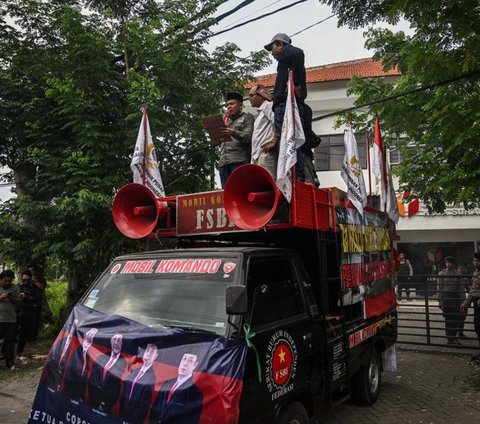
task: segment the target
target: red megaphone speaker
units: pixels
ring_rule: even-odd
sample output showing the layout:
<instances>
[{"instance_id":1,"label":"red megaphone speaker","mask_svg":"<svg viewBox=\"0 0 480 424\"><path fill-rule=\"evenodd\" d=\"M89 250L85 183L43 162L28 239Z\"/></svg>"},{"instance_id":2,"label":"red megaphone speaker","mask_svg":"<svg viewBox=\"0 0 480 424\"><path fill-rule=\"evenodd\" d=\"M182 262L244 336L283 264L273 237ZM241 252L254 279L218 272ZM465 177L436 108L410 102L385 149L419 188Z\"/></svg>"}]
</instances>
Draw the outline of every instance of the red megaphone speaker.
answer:
<instances>
[{"instance_id":1,"label":"red megaphone speaker","mask_svg":"<svg viewBox=\"0 0 480 424\"><path fill-rule=\"evenodd\" d=\"M254 230L264 227L273 217L280 202L282 197L271 174L265 169L257 165L251 164L247 164L239 167L233 171L226 181L224 192L224 205L227 215L231 222L241 229L250 230Z\"/></svg>"},{"instance_id":2,"label":"red megaphone speaker","mask_svg":"<svg viewBox=\"0 0 480 424\"><path fill-rule=\"evenodd\" d=\"M158 199L149 188L137 183L131 183L122 187L116 195L113 202L112 211L114 222L120 232L130 238L137 239L142 238L150 234L155 228L159 220L167 214L169 209L165 202Z\"/></svg>"}]
</instances>

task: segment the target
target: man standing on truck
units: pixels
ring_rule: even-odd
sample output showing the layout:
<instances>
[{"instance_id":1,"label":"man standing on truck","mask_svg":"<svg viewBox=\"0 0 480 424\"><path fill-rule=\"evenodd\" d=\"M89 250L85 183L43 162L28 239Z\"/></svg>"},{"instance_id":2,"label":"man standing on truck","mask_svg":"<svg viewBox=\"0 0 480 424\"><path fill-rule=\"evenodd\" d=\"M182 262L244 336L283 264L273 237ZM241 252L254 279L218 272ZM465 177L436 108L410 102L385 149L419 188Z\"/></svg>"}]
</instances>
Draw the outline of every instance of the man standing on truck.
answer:
<instances>
[{"instance_id":1,"label":"man standing on truck","mask_svg":"<svg viewBox=\"0 0 480 424\"><path fill-rule=\"evenodd\" d=\"M446 269L439 272L438 286L439 288L439 307L442 311L445 321L445 326L448 345L461 345L457 338L460 324L462 318L460 310L464 297L464 287L461 281L461 275L456 268L456 259L452 256L445 256Z\"/></svg>"},{"instance_id":2,"label":"man standing on truck","mask_svg":"<svg viewBox=\"0 0 480 424\"><path fill-rule=\"evenodd\" d=\"M198 365L198 358L196 354L190 353L185 353L182 358L179 365L177 378L168 381L163 384L158 394L150 417L150 421L155 423L162 424L168 423L173 424L195 424L199 422L202 411L203 396L201 392L193 382L193 371Z\"/></svg>"},{"instance_id":3,"label":"man standing on truck","mask_svg":"<svg viewBox=\"0 0 480 424\"><path fill-rule=\"evenodd\" d=\"M474 255L473 263L475 270L472 279L472 285L470 291L465 300L461 306L461 311L466 312L469 306L473 303L474 313L474 328L478 338L479 346L480 344L480 252L476 252ZM480 353L478 354L472 355L472 360L476 361L480 361Z\"/></svg>"},{"instance_id":4,"label":"man standing on truck","mask_svg":"<svg viewBox=\"0 0 480 424\"><path fill-rule=\"evenodd\" d=\"M249 92L249 99L252 106L257 108L258 114L255 120L252 141L252 163L257 164L263 167L271 174L274 179L276 178L278 151L278 144L274 132L274 119L271 96L264 85L254 85Z\"/></svg>"},{"instance_id":5,"label":"man standing on truck","mask_svg":"<svg viewBox=\"0 0 480 424\"><path fill-rule=\"evenodd\" d=\"M224 118L225 127L221 128L221 132L225 139L220 146L219 172L222 188L224 188L227 179L232 172L238 167L244 164L250 163L251 157L251 144L254 122L254 118L252 114L243 111L243 96L238 92L228 92L226 98L227 109Z\"/></svg>"},{"instance_id":6,"label":"man standing on truck","mask_svg":"<svg viewBox=\"0 0 480 424\"><path fill-rule=\"evenodd\" d=\"M279 142L281 138L282 129L286 106L287 96L287 88L289 77L289 70L292 70L294 83L295 97L298 106L300 117L303 122L304 114L304 102L307 95L305 61L303 50L291 45L291 40L286 33L279 33L272 38L271 42L264 46L266 50L271 52L272 56L278 61L277 72L273 94L274 125L276 141ZM297 152L296 173L296 178L303 181L305 179L303 165L303 155Z\"/></svg>"}]
</instances>

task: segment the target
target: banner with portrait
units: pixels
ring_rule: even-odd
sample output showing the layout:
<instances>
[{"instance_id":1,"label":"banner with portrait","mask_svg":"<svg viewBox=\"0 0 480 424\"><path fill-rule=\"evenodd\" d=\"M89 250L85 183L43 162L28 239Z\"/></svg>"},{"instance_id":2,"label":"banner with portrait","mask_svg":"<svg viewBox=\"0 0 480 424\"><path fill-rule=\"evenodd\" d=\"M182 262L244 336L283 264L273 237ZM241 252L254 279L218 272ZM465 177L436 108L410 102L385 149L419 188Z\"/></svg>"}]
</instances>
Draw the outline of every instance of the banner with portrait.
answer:
<instances>
[{"instance_id":1,"label":"banner with portrait","mask_svg":"<svg viewBox=\"0 0 480 424\"><path fill-rule=\"evenodd\" d=\"M77 304L56 340L47 358L29 418L29 423L150 423L201 424L216 423L234 424L238 421L240 396L242 390L247 348L245 342L234 342L216 334L183 330L174 328L155 328L146 326L119 316L107 315Z\"/></svg>"}]
</instances>

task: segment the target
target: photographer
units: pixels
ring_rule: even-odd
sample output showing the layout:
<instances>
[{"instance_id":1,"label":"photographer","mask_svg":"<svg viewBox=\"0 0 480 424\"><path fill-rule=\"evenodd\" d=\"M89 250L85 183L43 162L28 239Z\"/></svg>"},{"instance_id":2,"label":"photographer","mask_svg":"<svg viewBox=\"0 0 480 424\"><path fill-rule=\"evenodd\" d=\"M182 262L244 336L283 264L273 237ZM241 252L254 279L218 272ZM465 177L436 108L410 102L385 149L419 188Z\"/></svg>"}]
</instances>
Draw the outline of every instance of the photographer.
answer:
<instances>
[{"instance_id":1,"label":"photographer","mask_svg":"<svg viewBox=\"0 0 480 424\"><path fill-rule=\"evenodd\" d=\"M2 353L6 361L7 369L14 370L14 350L15 338L16 316L16 307L21 302L20 291L18 286L11 284L15 276L11 270L4 270L0 275L0 336L3 340Z\"/></svg>"},{"instance_id":2,"label":"photographer","mask_svg":"<svg viewBox=\"0 0 480 424\"><path fill-rule=\"evenodd\" d=\"M32 281L32 273L28 270L26 270L21 273L21 282L19 286L22 302L17 324L17 329L19 337L17 349L17 356L21 359L25 345L30 340L34 326L33 320L37 319L37 309L39 308L41 300L41 292L38 288Z\"/></svg>"}]
</instances>

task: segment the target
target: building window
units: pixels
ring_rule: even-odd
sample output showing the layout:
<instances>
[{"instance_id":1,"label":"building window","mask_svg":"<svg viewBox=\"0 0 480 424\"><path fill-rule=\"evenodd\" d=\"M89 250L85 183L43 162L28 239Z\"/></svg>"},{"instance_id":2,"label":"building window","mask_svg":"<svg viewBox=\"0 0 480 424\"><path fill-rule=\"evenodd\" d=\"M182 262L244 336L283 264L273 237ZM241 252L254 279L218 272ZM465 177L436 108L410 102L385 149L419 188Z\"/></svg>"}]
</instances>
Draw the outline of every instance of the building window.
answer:
<instances>
[{"instance_id":1,"label":"building window","mask_svg":"<svg viewBox=\"0 0 480 424\"><path fill-rule=\"evenodd\" d=\"M345 152L344 143L344 134L335 134L333 135L321 135L321 143L315 150L315 169L318 171L328 171L341 170ZM358 151L362 168L366 169L365 136L361 134L357 134L355 135L358 147Z\"/></svg>"}]
</instances>

